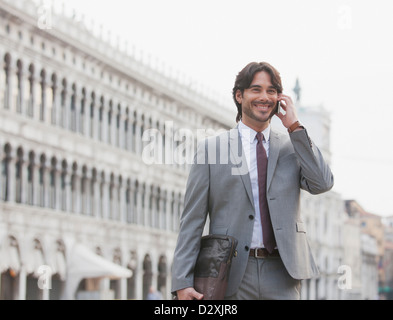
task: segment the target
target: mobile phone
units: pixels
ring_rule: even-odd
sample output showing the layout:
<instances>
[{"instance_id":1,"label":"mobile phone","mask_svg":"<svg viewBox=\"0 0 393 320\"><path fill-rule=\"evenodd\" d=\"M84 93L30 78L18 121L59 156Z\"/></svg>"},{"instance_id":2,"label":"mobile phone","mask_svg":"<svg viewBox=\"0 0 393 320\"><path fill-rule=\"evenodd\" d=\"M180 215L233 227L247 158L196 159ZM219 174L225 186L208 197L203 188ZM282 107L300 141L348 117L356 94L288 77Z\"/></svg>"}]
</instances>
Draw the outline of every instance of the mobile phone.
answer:
<instances>
[{"instance_id":1,"label":"mobile phone","mask_svg":"<svg viewBox=\"0 0 393 320\"><path fill-rule=\"evenodd\" d=\"M281 108L280 101L278 101L277 104L276 110L276 114L279 114L281 112Z\"/></svg>"}]
</instances>

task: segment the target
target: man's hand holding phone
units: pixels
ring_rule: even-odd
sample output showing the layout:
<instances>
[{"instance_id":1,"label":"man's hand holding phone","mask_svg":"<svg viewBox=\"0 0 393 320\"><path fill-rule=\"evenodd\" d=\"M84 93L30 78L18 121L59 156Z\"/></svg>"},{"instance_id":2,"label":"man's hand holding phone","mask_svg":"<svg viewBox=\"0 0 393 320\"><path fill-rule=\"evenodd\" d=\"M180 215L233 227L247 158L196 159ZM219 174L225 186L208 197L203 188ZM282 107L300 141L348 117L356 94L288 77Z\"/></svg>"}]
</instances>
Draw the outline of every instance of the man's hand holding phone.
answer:
<instances>
[{"instance_id":1,"label":"man's hand holding phone","mask_svg":"<svg viewBox=\"0 0 393 320\"><path fill-rule=\"evenodd\" d=\"M283 94L278 95L278 102L279 104L278 109L276 115L282 122L282 123L286 129L290 128L294 123L298 121L298 118L296 109L291 97ZM281 111L282 108L285 112L285 114L284 115Z\"/></svg>"}]
</instances>

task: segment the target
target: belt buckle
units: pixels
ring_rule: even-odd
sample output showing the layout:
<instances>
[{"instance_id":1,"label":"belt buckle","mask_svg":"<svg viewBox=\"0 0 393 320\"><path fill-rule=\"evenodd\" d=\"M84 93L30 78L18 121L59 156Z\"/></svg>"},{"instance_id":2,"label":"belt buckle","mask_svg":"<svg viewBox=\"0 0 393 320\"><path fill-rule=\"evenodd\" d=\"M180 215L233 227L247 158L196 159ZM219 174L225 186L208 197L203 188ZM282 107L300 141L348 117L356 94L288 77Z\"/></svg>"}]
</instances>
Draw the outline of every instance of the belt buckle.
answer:
<instances>
[{"instance_id":1,"label":"belt buckle","mask_svg":"<svg viewBox=\"0 0 393 320\"><path fill-rule=\"evenodd\" d=\"M265 258L267 256L264 250L262 249L264 248L256 248L254 251L254 257L257 258ZM258 255L258 251L259 249L262 253L262 255Z\"/></svg>"}]
</instances>

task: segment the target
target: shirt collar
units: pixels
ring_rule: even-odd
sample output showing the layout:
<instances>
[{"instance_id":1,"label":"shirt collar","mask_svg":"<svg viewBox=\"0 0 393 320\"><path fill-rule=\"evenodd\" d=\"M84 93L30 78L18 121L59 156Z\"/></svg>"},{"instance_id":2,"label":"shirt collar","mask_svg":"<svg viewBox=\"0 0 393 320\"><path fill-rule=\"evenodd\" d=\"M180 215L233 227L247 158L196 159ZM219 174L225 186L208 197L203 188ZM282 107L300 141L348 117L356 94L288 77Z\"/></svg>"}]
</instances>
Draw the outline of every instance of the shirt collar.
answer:
<instances>
[{"instance_id":1,"label":"shirt collar","mask_svg":"<svg viewBox=\"0 0 393 320\"><path fill-rule=\"evenodd\" d=\"M251 144L256 138L257 131L256 131L245 125L241 120L238 125L238 129L243 140L244 139L249 143ZM271 125L269 123L269 125L266 129L262 131L265 141L266 142L268 142L270 138Z\"/></svg>"}]
</instances>

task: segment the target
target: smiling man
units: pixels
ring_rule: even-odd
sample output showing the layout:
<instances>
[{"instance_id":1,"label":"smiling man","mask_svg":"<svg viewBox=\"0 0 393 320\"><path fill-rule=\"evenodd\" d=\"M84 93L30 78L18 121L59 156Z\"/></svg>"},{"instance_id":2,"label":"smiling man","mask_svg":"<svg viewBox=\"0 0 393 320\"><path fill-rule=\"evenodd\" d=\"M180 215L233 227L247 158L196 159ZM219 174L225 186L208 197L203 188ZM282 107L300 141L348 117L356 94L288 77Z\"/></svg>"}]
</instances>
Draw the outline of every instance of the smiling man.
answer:
<instances>
[{"instance_id":1,"label":"smiling man","mask_svg":"<svg viewBox=\"0 0 393 320\"><path fill-rule=\"evenodd\" d=\"M236 119L238 123L236 128L213 139L219 139L213 143L208 139L199 145L195 159L207 159L203 162L196 160L191 169L187 185L184 210L182 214L177 245L175 251L172 272L172 291L180 299L203 299L203 295L193 288L193 272L200 245L200 239L208 215L210 220L209 230L210 234L225 234L233 236L238 240L237 255L233 260L225 299L246 300L280 299L291 300L300 299L300 290L301 280L317 276L318 270L310 249L300 211L300 190L303 189L312 194L320 194L333 188L333 176L320 151L309 137L307 131L299 121L294 103L290 97L284 94L279 73L274 67L265 62L251 62L237 75L233 91L233 96L238 112ZM222 163L210 162L210 153L221 154L227 151L238 157L240 149L241 165L247 164L248 170L239 174L233 174L239 166L239 162L226 161ZM289 133L283 134L270 129L271 118L276 115ZM217 148L212 151L211 144Z\"/></svg>"}]
</instances>

